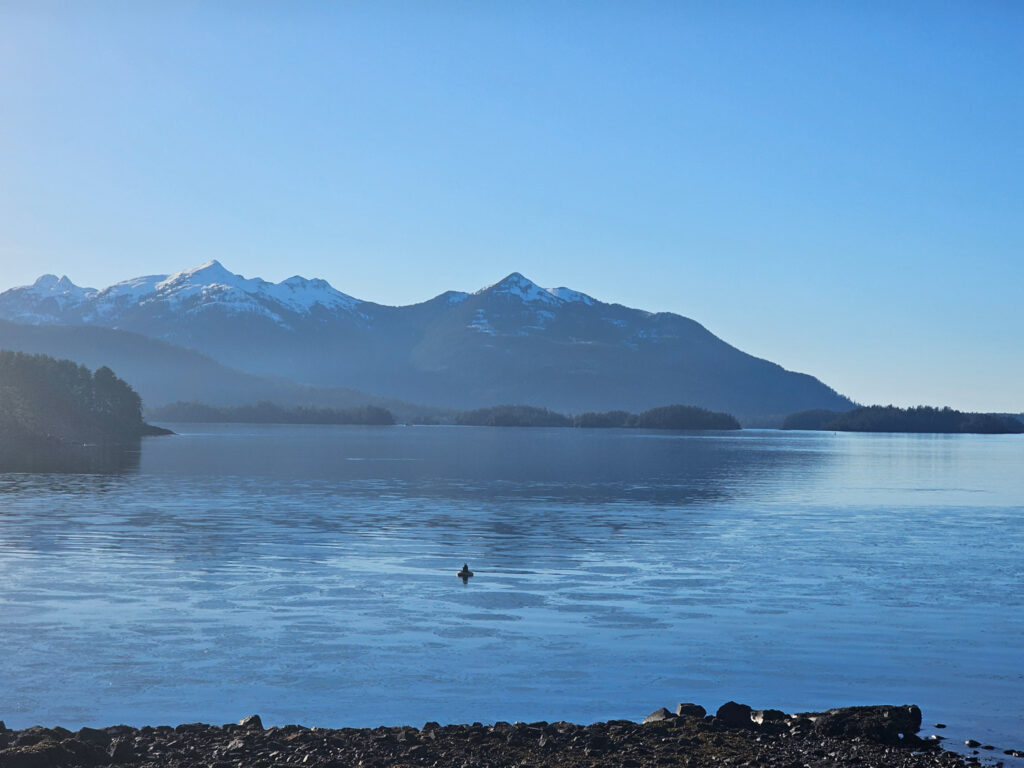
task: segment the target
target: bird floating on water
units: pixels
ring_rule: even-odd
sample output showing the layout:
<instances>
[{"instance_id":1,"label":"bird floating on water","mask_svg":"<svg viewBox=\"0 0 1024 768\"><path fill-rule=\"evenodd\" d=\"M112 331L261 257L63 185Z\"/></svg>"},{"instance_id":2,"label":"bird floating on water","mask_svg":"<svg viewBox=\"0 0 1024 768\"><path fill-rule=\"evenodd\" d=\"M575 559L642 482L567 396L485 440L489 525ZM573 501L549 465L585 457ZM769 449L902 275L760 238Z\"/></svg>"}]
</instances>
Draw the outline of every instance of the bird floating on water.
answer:
<instances>
[{"instance_id":1,"label":"bird floating on water","mask_svg":"<svg viewBox=\"0 0 1024 768\"><path fill-rule=\"evenodd\" d=\"M464 563L463 567L456 575L465 582L474 575L472 571L469 570L467 563Z\"/></svg>"}]
</instances>

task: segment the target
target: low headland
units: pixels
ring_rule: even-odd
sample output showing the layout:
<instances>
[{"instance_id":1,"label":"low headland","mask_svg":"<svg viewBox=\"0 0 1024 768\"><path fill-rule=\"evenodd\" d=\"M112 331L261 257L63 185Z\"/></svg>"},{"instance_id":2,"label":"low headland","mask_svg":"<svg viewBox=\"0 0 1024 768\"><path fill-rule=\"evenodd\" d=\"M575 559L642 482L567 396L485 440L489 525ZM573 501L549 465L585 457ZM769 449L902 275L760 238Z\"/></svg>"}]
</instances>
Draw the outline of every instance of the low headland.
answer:
<instances>
[{"instance_id":1,"label":"low headland","mask_svg":"<svg viewBox=\"0 0 1024 768\"><path fill-rule=\"evenodd\" d=\"M20 450L121 444L139 440L143 436L169 434L167 430L147 424L142 417L142 402L137 393L106 366L93 371L67 360L59 360L46 356L0 350L0 451L5 446L15 446Z\"/></svg>"},{"instance_id":2,"label":"low headland","mask_svg":"<svg viewBox=\"0 0 1024 768\"><path fill-rule=\"evenodd\" d=\"M783 430L812 430L835 431L959 434L1024 434L1024 422L1012 415L989 413L967 413L948 408L938 408L923 406L911 408L901 408L890 405L861 407L845 412L825 410L809 410L792 414L785 419L782 426Z\"/></svg>"},{"instance_id":3,"label":"low headland","mask_svg":"<svg viewBox=\"0 0 1024 768\"><path fill-rule=\"evenodd\" d=\"M753 710L748 706L729 701L710 716L700 704L683 703L673 711L659 709L640 722L617 720L580 725L564 722L550 722L443 725L429 721L421 727L321 728L292 725L265 728L257 714L224 726L194 724L135 728L123 725L75 730L37 726L16 732L0 725L0 765L4 768L95 768L99 766L199 768L282 768L286 766L383 768L393 766L445 768L495 768L506 766L561 768L638 768L752 766L791 768L845 767L963 768L980 762L980 757L959 755L943 749L938 737L919 738L923 718L917 706L864 706L790 715L777 710ZM1024 752L1006 749L1004 755L1024 758ZM995 755L992 745L975 745Z\"/></svg>"}]
</instances>

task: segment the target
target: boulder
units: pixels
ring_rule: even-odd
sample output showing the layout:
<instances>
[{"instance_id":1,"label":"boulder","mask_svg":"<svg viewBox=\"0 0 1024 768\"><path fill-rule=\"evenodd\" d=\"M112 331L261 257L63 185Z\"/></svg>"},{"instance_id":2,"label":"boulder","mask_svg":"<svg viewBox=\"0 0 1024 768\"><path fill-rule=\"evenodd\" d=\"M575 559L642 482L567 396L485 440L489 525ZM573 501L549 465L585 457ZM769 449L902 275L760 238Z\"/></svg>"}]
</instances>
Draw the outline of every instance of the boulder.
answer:
<instances>
[{"instance_id":1,"label":"boulder","mask_svg":"<svg viewBox=\"0 0 1024 768\"><path fill-rule=\"evenodd\" d=\"M691 703L681 703L677 706L675 714L679 717L686 718L692 717L695 718L704 718L707 713L705 708L699 704Z\"/></svg>"},{"instance_id":2,"label":"boulder","mask_svg":"<svg viewBox=\"0 0 1024 768\"><path fill-rule=\"evenodd\" d=\"M69 755L73 756L73 763L77 766L87 766L102 765L109 762L109 757L101 745L84 741L76 737L67 739L61 742L61 746Z\"/></svg>"},{"instance_id":3,"label":"boulder","mask_svg":"<svg viewBox=\"0 0 1024 768\"><path fill-rule=\"evenodd\" d=\"M676 716L664 707L653 712L642 721L645 724L653 723L667 720L674 719Z\"/></svg>"},{"instance_id":4,"label":"boulder","mask_svg":"<svg viewBox=\"0 0 1024 768\"><path fill-rule=\"evenodd\" d=\"M91 744L105 748L111 742L111 737L106 731L87 727L83 727L76 734L78 740L84 743Z\"/></svg>"},{"instance_id":5,"label":"boulder","mask_svg":"<svg viewBox=\"0 0 1024 768\"><path fill-rule=\"evenodd\" d=\"M263 725L260 716L257 714L253 714L238 721L238 725L248 730L263 731Z\"/></svg>"},{"instance_id":6,"label":"boulder","mask_svg":"<svg viewBox=\"0 0 1024 768\"><path fill-rule=\"evenodd\" d=\"M751 715L752 711L751 707L733 701L729 701L722 705L717 711L715 716L718 721L723 725L734 728L747 728L752 727Z\"/></svg>"},{"instance_id":7,"label":"boulder","mask_svg":"<svg viewBox=\"0 0 1024 768\"><path fill-rule=\"evenodd\" d=\"M922 718L920 709L914 705L902 706L868 706L833 709L816 717L814 730L822 735L848 738L861 737L881 743L892 744L899 743L902 737L908 739L916 735L921 726Z\"/></svg>"},{"instance_id":8,"label":"boulder","mask_svg":"<svg viewBox=\"0 0 1024 768\"><path fill-rule=\"evenodd\" d=\"M780 710L774 709L767 709L763 710L752 710L751 717L752 722L758 725L762 725L766 723L782 722L788 719L788 715Z\"/></svg>"},{"instance_id":9,"label":"boulder","mask_svg":"<svg viewBox=\"0 0 1024 768\"><path fill-rule=\"evenodd\" d=\"M34 726L20 732L14 743L15 746L24 747L30 746L44 742L55 742L60 740L59 734L52 730L41 726Z\"/></svg>"}]
</instances>

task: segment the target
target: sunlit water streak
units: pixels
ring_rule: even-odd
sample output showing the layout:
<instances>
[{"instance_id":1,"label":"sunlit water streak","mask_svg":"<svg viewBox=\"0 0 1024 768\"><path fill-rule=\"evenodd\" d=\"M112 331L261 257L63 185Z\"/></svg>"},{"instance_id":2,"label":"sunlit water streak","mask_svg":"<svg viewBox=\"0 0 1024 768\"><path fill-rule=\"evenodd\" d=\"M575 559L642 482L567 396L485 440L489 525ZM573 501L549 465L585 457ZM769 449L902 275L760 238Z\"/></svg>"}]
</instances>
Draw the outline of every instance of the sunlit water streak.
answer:
<instances>
[{"instance_id":1,"label":"sunlit water streak","mask_svg":"<svg viewBox=\"0 0 1024 768\"><path fill-rule=\"evenodd\" d=\"M8 725L223 722L258 711L266 722L339 726L464 721L636 718L686 699L714 706L728 699L792 710L858 703L913 702L924 706L927 722L947 721L952 739L964 734L1006 746L1024 747L1024 440L1018 437L796 434L769 432L687 435L610 430L178 426L181 436L144 441L141 459L115 474L0 474L0 716ZM478 574L465 586L453 575L464 561Z\"/></svg>"}]
</instances>

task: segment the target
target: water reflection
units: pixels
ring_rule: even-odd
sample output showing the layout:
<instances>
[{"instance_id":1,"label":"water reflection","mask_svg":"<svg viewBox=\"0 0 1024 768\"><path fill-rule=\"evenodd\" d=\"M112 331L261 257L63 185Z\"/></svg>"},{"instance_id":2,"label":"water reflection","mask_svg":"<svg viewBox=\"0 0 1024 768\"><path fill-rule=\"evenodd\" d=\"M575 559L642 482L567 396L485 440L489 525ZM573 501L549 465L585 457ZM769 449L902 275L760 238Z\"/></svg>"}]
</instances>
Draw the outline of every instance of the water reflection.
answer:
<instances>
[{"instance_id":1,"label":"water reflection","mask_svg":"<svg viewBox=\"0 0 1024 768\"><path fill-rule=\"evenodd\" d=\"M149 444L143 459L143 472L218 476L228 482L257 476L309 487L343 486L346 493L385 497L521 498L586 504L611 498L665 505L702 503L752 494L776 482L776 476L812 476L831 453L814 447L775 450L759 435L732 433L663 433L621 430L433 428L287 428L259 426L241 428L204 425L173 425L181 437Z\"/></svg>"},{"instance_id":2,"label":"water reflection","mask_svg":"<svg viewBox=\"0 0 1024 768\"><path fill-rule=\"evenodd\" d=\"M123 474L138 471L141 451L141 440L119 443L86 445L0 440L0 474L18 473L95 474Z\"/></svg>"}]
</instances>

